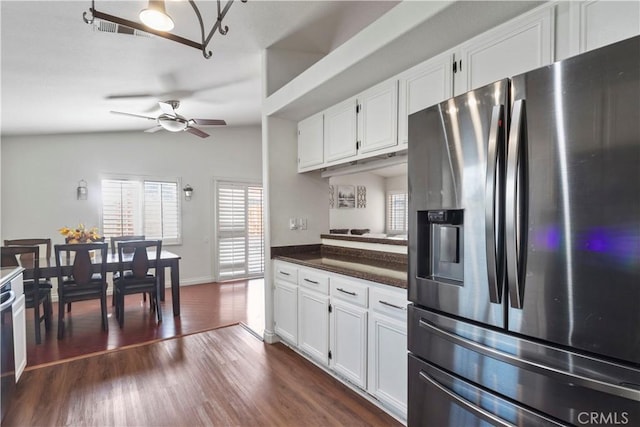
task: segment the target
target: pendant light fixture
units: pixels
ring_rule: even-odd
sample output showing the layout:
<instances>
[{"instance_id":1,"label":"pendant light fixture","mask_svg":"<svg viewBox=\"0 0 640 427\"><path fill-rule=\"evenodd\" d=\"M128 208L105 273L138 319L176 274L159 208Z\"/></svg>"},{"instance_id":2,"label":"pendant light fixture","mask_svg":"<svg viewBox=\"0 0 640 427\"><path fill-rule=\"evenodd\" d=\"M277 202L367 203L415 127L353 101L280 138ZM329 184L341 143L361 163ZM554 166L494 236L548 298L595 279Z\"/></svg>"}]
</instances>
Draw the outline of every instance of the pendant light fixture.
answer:
<instances>
[{"instance_id":1,"label":"pendant light fixture","mask_svg":"<svg viewBox=\"0 0 640 427\"><path fill-rule=\"evenodd\" d=\"M164 0L149 0L147 8L139 12L139 17L143 24L153 29L160 31L171 31L174 27L174 23L171 17L166 12Z\"/></svg>"},{"instance_id":2,"label":"pendant light fixture","mask_svg":"<svg viewBox=\"0 0 640 427\"><path fill-rule=\"evenodd\" d=\"M106 21L131 29L144 32L180 43L200 50L205 58L209 59L212 55L211 51L206 49L216 31L225 36L230 28L222 23L234 0L227 0L224 8L221 4L221 0L217 0L217 17L207 35L201 13L194 0L188 0L188 4L192 7L197 19L202 40L198 42L170 33L174 26L172 18L166 13L164 0L148 0L148 7L139 13L139 18L142 23L112 15L96 10L95 5L95 0L92 0L89 12L83 12L83 21L88 24L93 24L95 19ZM187 2L174 2L176 9ZM248 0L241 0L243 4ZM214 3L207 1L204 3Z\"/></svg>"}]
</instances>

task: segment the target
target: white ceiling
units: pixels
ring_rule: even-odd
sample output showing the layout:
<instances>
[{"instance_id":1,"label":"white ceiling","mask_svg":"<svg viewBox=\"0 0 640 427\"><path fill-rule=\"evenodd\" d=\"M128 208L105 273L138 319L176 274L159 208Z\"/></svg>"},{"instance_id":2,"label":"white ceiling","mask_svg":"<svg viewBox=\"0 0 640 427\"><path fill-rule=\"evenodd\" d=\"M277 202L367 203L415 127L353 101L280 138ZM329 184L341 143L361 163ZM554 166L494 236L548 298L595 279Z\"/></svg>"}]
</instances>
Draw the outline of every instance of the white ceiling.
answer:
<instances>
[{"instance_id":1,"label":"white ceiling","mask_svg":"<svg viewBox=\"0 0 640 427\"><path fill-rule=\"evenodd\" d=\"M154 117L158 115L157 101L177 98L182 102L178 112L188 118L224 118L230 126L260 123L261 93L261 51L268 46L317 53L328 53L396 5L397 1L272 1L250 0L246 3L234 2L223 22L230 29L226 37L215 33L208 47L213 53L212 59L205 59L198 50L164 39L98 32L83 21L82 14L92 6L89 0L76 1L0 1L2 135L142 130L152 126L151 121L108 113L114 110ZM175 34L200 42L196 16L186 1L167 1L167 11L176 23ZM96 10L136 21L137 13L147 5L147 1L95 1ZM198 0L207 33L215 20L217 2ZM150 93L156 96L121 100L108 100L107 95Z\"/></svg>"}]
</instances>

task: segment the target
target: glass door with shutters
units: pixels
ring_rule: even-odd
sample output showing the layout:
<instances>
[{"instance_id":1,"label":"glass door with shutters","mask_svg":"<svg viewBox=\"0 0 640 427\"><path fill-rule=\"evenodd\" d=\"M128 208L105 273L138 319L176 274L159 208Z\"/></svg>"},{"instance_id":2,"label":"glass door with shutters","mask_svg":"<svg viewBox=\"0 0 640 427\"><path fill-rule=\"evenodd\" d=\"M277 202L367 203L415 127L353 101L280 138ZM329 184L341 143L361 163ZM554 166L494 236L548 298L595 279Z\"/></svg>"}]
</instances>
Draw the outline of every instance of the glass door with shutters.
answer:
<instances>
[{"instance_id":1,"label":"glass door with shutters","mask_svg":"<svg viewBox=\"0 0 640 427\"><path fill-rule=\"evenodd\" d=\"M262 276L264 272L264 239L263 216L263 193L261 185L240 182L216 181L215 189L216 211L216 245L214 265L216 266L216 280L221 281L244 278Z\"/></svg>"}]
</instances>

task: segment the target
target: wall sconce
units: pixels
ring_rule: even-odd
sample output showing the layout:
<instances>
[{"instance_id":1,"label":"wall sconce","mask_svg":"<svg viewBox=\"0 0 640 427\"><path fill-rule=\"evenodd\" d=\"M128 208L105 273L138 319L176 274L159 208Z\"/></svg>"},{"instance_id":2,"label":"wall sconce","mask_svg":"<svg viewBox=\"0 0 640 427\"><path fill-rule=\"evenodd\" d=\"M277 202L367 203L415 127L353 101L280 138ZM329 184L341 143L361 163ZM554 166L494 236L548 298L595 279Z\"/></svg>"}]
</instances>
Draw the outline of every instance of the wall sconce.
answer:
<instances>
[{"instance_id":1,"label":"wall sconce","mask_svg":"<svg viewBox=\"0 0 640 427\"><path fill-rule=\"evenodd\" d=\"M188 183L183 189L185 196L185 200L190 201L194 190Z\"/></svg>"},{"instance_id":2,"label":"wall sconce","mask_svg":"<svg viewBox=\"0 0 640 427\"><path fill-rule=\"evenodd\" d=\"M87 200L88 196L88 191L87 182L84 180L80 180L78 184L77 191L77 200Z\"/></svg>"}]
</instances>

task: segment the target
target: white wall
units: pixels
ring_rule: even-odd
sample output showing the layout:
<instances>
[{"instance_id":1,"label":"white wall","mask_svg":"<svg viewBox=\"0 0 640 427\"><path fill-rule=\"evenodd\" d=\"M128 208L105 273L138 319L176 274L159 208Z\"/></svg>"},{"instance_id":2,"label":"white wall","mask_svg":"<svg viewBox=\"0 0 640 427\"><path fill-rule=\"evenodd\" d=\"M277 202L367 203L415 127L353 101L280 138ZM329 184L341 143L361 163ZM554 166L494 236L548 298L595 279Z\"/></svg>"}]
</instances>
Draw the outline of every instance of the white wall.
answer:
<instances>
[{"instance_id":1,"label":"white wall","mask_svg":"<svg viewBox=\"0 0 640 427\"><path fill-rule=\"evenodd\" d=\"M400 191L404 192L408 192L408 178L406 174L401 176L390 177L385 179L385 187L387 192L394 191L398 192Z\"/></svg>"},{"instance_id":2,"label":"white wall","mask_svg":"<svg viewBox=\"0 0 640 427\"><path fill-rule=\"evenodd\" d=\"M51 237L55 243L63 243L63 237L56 231L63 226L73 226L81 222L88 226L100 226L100 180L102 176L112 174L127 174L158 177L177 177L193 186L194 194L190 202L182 199L182 244L166 248L181 255L181 284L191 284L211 281L214 276L213 266L213 232L214 228L213 179L217 177L232 178L262 182L261 169L261 134L259 126L248 127L207 129L212 136L203 140L187 133L162 132L151 134L139 132L3 137L1 148L1 226L3 238ZM81 179L88 181L89 200L76 201L76 187Z\"/></svg>"},{"instance_id":3,"label":"white wall","mask_svg":"<svg viewBox=\"0 0 640 427\"><path fill-rule=\"evenodd\" d=\"M268 138L269 162L268 178L269 192L270 228L270 246L281 246L320 243L320 234L328 232L329 227L328 198L328 180L321 178L318 172L297 174L297 123L273 117L266 117ZM289 218L307 218L307 230L289 230Z\"/></svg>"},{"instance_id":4,"label":"white wall","mask_svg":"<svg viewBox=\"0 0 640 427\"><path fill-rule=\"evenodd\" d=\"M357 229L369 228L371 233L383 233L385 228L385 178L368 172L354 174L337 176L330 178L329 183L337 188L338 185L366 186L366 208L337 208L337 202L335 208L329 210L330 229L340 228Z\"/></svg>"}]
</instances>

